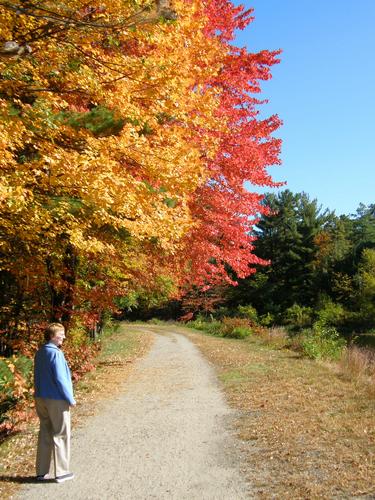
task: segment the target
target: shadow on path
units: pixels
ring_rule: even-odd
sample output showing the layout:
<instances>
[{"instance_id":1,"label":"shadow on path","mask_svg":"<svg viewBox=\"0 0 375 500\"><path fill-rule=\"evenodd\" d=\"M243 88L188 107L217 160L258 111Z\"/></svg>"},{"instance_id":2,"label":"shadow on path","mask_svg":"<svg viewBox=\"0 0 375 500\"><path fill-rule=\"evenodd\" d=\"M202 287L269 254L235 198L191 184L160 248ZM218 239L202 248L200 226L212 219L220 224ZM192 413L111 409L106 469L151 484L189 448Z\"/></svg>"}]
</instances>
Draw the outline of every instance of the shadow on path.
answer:
<instances>
[{"instance_id":1,"label":"shadow on path","mask_svg":"<svg viewBox=\"0 0 375 500\"><path fill-rule=\"evenodd\" d=\"M26 483L39 483L41 482L36 480L35 476L0 476L0 482L13 483L25 484ZM52 479L47 479L42 482L44 483L55 483L54 479L50 478Z\"/></svg>"}]
</instances>

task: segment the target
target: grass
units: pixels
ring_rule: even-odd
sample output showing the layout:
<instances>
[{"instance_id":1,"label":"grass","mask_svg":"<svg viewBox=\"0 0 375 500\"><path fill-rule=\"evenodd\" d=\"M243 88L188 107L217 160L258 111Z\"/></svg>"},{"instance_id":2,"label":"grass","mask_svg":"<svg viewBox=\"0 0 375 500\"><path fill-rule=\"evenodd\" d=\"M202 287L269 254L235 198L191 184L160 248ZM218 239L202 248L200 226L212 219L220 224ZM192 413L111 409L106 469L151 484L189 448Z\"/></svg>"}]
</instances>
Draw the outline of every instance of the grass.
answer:
<instances>
[{"instance_id":1,"label":"grass","mask_svg":"<svg viewBox=\"0 0 375 500\"><path fill-rule=\"evenodd\" d=\"M95 414L98 409L98 404L109 397L113 397L120 389L131 371L133 362L150 348L153 336L131 327L131 325L123 324L111 334L106 333L101 337L102 348L96 360L96 368L84 376L75 386L75 397L78 405L72 410L72 428L79 427L87 422L87 418ZM38 426L37 418L35 417L24 431L6 440L0 447L0 499L11 498L21 484L29 480L30 476L34 475L34 467Z\"/></svg>"},{"instance_id":2,"label":"grass","mask_svg":"<svg viewBox=\"0 0 375 500\"><path fill-rule=\"evenodd\" d=\"M315 361L304 358L295 352L281 348L282 340L276 341L274 349L264 344L264 340L253 337L242 340L218 338L184 328L180 330L197 345L215 367L230 405L240 410L236 426L239 437L247 443L247 458L243 466L253 486L256 498L306 499L335 498L374 498L375 492L375 423L374 419L375 401L369 397L365 386L357 384L339 371L336 364Z\"/></svg>"},{"instance_id":3,"label":"grass","mask_svg":"<svg viewBox=\"0 0 375 500\"><path fill-rule=\"evenodd\" d=\"M343 353L338 365L339 372L345 377L352 381L356 384L367 388L368 397L375 397L375 351L367 348L363 348L356 346L349 346Z\"/></svg>"}]
</instances>

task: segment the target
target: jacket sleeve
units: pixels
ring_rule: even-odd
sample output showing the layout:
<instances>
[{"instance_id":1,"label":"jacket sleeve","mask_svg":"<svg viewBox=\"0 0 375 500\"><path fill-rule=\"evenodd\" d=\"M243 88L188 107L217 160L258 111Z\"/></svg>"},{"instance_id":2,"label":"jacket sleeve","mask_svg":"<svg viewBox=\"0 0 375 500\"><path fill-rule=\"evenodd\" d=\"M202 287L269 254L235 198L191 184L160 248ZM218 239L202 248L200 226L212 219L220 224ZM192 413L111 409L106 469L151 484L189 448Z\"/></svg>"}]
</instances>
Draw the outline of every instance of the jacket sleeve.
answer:
<instances>
[{"instance_id":1,"label":"jacket sleeve","mask_svg":"<svg viewBox=\"0 0 375 500\"><path fill-rule=\"evenodd\" d=\"M63 398L64 399L70 403L68 404L74 405L75 401L73 395L73 391L71 378L69 369L66 362L65 358L61 352L57 352L54 356L51 361L52 371L57 387Z\"/></svg>"}]
</instances>

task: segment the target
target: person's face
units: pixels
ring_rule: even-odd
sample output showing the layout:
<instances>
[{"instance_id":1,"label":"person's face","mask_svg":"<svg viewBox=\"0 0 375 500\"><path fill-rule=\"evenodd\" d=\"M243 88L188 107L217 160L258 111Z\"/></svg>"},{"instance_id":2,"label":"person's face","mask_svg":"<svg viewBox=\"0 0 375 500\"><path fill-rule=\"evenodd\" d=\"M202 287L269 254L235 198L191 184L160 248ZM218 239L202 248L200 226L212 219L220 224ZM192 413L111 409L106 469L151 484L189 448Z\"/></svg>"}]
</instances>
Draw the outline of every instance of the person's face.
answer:
<instances>
[{"instance_id":1,"label":"person's face","mask_svg":"<svg viewBox=\"0 0 375 500\"><path fill-rule=\"evenodd\" d=\"M50 341L58 347L61 347L65 338L65 334L64 330L59 330L58 333L57 331L53 337L51 337Z\"/></svg>"}]
</instances>

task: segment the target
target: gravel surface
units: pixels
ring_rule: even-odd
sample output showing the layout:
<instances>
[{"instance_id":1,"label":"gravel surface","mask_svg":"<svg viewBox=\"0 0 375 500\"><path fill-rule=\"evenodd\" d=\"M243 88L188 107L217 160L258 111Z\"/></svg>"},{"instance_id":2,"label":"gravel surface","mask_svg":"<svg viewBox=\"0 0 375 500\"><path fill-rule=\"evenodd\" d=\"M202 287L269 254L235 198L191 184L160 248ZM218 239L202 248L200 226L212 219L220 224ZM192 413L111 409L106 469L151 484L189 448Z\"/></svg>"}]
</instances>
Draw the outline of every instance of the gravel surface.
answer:
<instances>
[{"instance_id":1,"label":"gravel surface","mask_svg":"<svg viewBox=\"0 0 375 500\"><path fill-rule=\"evenodd\" d=\"M241 442L236 439L232 425L237 413L228 407L219 386L213 369L190 340L180 334L174 333L172 327L169 333L155 335L155 342L148 354L136 364L122 391L113 399L100 406L96 415L88 418L84 427L72 431L72 470L75 475L74 480L59 484L52 482L40 484L30 484L20 490L18 498L25 499L128 499L175 499L226 500L252 498L249 487L241 475L240 467L243 450Z\"/></svg>"}]
</instances>

